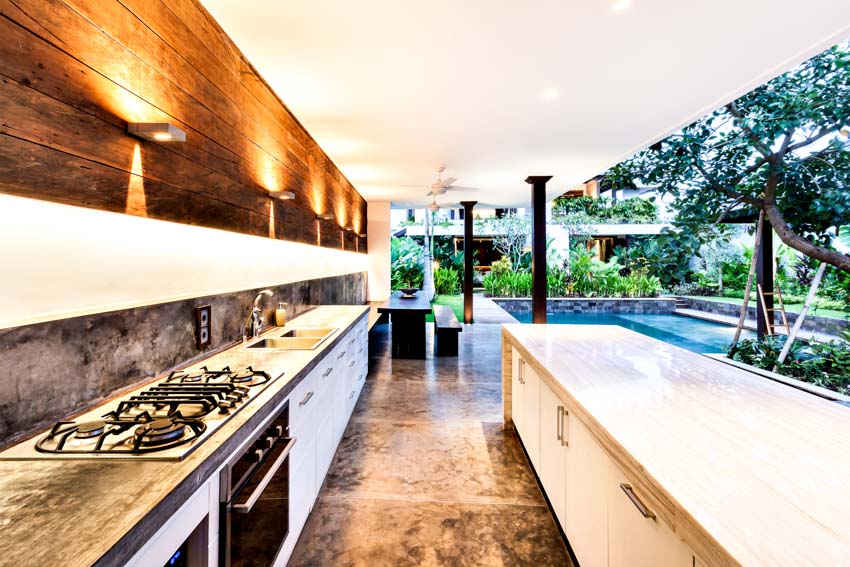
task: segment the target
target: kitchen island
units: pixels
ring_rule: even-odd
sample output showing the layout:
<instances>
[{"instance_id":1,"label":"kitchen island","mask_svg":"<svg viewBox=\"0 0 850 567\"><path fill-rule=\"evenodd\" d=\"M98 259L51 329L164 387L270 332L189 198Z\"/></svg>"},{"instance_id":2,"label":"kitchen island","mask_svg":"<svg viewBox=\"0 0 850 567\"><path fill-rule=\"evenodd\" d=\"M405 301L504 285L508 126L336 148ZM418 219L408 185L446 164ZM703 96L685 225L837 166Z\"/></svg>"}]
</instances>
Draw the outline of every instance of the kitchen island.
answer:
<instances>
[{"instance_id":1,"label":"kitchen island","mask_svg":"<svg viewBox=\"0 0 850 567\"><path fill-rule=\"evenodd\" d=\"M337 328L337 332L314 350L251 349L240 343L185 368L192 371L202 366L242 368L248 366L265 370L273 379L262 392L181 461L88 458L82 459L0 460L0 563L16 565L111 566L153 563L156 554L171 553L156 542L167 523L190 504L208 515L210 564L215 564L218 526L218 505L217 474L232 455L239 450L291 395L300 396L291 406L306 408L320 402L322 394L303 396L298 388L321 369L320 378L337 381L326 390L345 386L343 415L346 422L366 374L366 329L368 306L321 306L290 321L287 327ZM310 426L298 432L299 423L289 423L298 437L298 449L305 466L294 464L292 468L310 471L308 486L292 496L305 502L305 509L293 514L302 524L316 491L315 476L321 474L322 456L305 455L313 430L320 430L320 420L341 412L312 410ZM290 552L301 526L291 526ZM358 373L355 387L344 380ZM279 334L282 328L272 328L263 335ZM335 374L323 368L338 367Z\"/></svg>"},{"instance_id":2,"label":"kitchen island","mask_svg":"<svg viewBox=\"0 0 850 567\"><path fill-rule=\"evenodd\" d=\"M503 395L505 424L515 426L571 545L582 565L749 566L836 566L850 563L850 409L745 371L616 326L503 325Z\"/></svg>"}]
</instances>

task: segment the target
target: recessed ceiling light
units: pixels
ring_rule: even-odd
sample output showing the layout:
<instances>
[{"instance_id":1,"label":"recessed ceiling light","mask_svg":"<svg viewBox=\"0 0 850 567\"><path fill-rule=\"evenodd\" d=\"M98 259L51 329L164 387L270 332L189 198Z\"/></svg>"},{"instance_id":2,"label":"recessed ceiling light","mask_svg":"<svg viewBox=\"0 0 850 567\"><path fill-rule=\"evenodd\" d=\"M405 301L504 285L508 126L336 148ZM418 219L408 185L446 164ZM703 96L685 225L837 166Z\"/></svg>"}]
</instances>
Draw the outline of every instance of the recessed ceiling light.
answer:
<instances>
[{"instance_id":1,"label":"recessed ceiling light","mask_svg":"<svg viewBox=\"0 0 850 567\"><path fill-rule=\"evenodd\" d=\"M631 0L615 0L611 5L612 10L618 12L623 11L630 7L631 3Z\"/></svg>"},{"instance_id":2,"label":"recessed ceiling light","mask_svg":"<svg viewBox=\"0 0 850 567\"><path fill-rule=\"evenodd\" d=\"M544 100L549 101L553 101L557 99L559 94L557 89L553 88L549 88L544 91L543 96Z\"/></svg>"}]
</instances>

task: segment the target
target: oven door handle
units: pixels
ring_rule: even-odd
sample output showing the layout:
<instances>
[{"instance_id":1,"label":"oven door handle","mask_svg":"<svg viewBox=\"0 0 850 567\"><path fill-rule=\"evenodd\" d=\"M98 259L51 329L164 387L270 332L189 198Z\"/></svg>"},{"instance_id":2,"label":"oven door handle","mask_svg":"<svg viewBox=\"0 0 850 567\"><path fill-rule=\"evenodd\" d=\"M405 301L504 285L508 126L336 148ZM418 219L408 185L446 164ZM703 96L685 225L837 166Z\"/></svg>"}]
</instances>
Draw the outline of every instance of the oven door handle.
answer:
<instances>
[{"instance_id":1,"label":"oven door handle","mask_svg":"<svg viewBox=\"0 0 850 567\"><path fill-rule=\"evenodd\" d=\"M240 504L234 504L230 507L233 512L245 514L250 512L262 494L265 489L272 480L289 455L297 439L293 437L289 439L288 443L284 450L278 457L269 470L245 502Z\"/></svg>"}]
</instances>

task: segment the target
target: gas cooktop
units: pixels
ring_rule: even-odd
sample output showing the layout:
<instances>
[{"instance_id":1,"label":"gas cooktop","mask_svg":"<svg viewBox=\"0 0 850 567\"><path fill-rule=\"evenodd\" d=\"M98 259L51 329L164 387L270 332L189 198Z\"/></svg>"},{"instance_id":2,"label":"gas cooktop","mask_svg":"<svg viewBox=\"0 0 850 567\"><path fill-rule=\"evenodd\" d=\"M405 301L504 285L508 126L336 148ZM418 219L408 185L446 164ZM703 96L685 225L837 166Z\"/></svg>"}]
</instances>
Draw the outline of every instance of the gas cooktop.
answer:
<instances>
[{"instance_id":1,"label":"gas cooktop","mask_svg":"<svg viewBox=\"0 0 850 567\"><path fill-rule=\"evenodd\" d=\"M0 454L0 459L7 459L102 458L177 460L182 459L198 446L214 431L254 398L272 379L268 373L248 368L233 371L228 367L218 370L211 370L205 367L194 371L175 371L163 380L132 392L125 396L102 405L73 420L59 421L47 432L10 448Z\"/></svg>"}]
</instances>

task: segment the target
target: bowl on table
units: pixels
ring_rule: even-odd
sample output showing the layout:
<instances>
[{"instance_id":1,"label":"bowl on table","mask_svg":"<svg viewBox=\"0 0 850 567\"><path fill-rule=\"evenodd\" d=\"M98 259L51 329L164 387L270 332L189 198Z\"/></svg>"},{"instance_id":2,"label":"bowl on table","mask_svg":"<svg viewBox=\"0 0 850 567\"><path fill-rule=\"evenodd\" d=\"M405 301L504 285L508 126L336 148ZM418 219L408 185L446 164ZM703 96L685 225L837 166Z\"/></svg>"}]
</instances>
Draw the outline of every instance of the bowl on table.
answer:
<instances>
[{"instance_id":1,"label":"bowl on table","mask_svg":"<svg viewBox=\"0 0 850 567\"><path fill-rule=\"evenodd\" d=\"M402 298L413 298L415 295L419 290L418 288L399 288L402 293Z\"/></svg>"}]
</instances>

